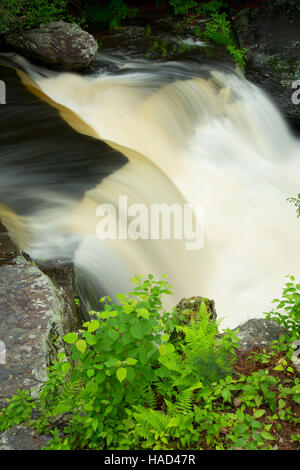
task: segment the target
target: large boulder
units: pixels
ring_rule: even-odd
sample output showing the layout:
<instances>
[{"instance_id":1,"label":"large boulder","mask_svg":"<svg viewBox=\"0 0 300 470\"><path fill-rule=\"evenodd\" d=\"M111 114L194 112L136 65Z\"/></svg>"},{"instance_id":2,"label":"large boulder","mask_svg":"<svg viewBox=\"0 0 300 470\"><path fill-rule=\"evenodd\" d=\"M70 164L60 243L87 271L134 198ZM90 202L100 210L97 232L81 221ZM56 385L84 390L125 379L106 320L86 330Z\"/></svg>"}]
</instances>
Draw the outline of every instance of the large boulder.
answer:
<instances>
[{"instance_id":1,"label":"large boulder","mask_svg":"<svg viewBox=\"0 0 300 470\"><path fill-rule=\"evenodd\" d=\"M298 0L267 0L262 2L256 7L243 8L234 16L233 21L241 46L247 48L246 61L246 75L249 80L263 89L271 96L283 114L296 124L300 126L300 104L291 98L297 92L295 83L300 77L300 43L299 39L300 7Z\"/></svg>"},{"instance_id":2,"label":"large boulder","mask_svg":"<svg viewBox=\"0 0 300 470\"><path fill-rule=\"evenodd\" d=\"M251 319L244 323L234 330L241 341L240 344L240 349L243 351L249 350L253 348L258 347L268 348L273 342L286 333L286 330L278 325L274 320L270 320L262 318L257 319Z\"/></svg>"},{"instance_id":3,"label":"large boulder","mask_svg":"<svg viewBox=\"0 0 300 470\"><path fill-rule=\"evenodd\" d=\"M88 33L80 28L77 24L73 24L62 21L58 21L45 24L41 24L38 28L30 30L12 34L7 37L7 43L27 58L37 61L56 69L69 71L74 70L81 70L89 66L95 57L98 49L98 45L94 38Z\"/></svg>"}]
</instances>

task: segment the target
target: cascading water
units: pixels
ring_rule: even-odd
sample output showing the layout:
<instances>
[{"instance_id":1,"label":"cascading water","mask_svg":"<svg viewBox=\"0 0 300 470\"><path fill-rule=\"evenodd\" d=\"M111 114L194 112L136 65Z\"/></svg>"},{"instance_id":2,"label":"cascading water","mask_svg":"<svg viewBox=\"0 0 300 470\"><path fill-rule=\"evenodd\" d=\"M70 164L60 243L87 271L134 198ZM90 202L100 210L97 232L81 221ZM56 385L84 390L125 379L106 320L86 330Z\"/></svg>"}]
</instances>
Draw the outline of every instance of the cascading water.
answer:
<instances>
[{"instance_id":1,"label":"cascading water","mask_svg":"<svg viewBox=\"0 0 300 470\"><path fill-rule=\"evenodd\" d=\"M21 220L26 228L26 250L35 258L49 259L63 255L74 256L74 262L97 293L113 294L130 290L129 279L135 274L167 274L174 287L174 295L170 301L171 306L183 297L202 295L215 300L219 319L225 317L220 327L235 326L250 317L260 316L271 308L270 301L281 293L285 274L300 275L300 226L293 207L285 200L299 192L300 144L291 134L274 106L260 90L232 71L204 66L194 61L178 63L152 64L145 61L126 61L115 56L104 58L115 66L115 72L99 72L91 76L51 72L33 66L23 59L18 59L19 74L24 84L40 98L59 110L64 120L78 132L100 140L127 157L128 162L108 175L79 198L58 196L55 192L39 190L30 196L46 203L25 214ZM148 208L154 203L202 204L205 213L204 244L201 250L191 251L185 250L185 240L118 239L114 240L99 240L96 235L97 222L96 209L101 203L109 203L118 209L119 196L127 196L128 205L139 203Z\"/></svg>"}]
</instances>

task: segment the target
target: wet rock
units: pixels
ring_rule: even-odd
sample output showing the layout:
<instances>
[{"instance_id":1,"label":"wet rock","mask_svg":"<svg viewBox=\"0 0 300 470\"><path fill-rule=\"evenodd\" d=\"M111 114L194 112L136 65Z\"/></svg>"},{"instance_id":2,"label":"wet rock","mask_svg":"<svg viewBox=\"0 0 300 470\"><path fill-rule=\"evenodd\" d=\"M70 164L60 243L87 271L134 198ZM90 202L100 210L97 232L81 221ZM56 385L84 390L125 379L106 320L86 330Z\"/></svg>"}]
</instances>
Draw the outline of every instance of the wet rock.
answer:
<instances>
[{"instance_id":1,"label":"wet rock","mask_svg":"<svg viewBox=\"0 0 300 470\"><path fill-rule=\"evenodd\" d=\"M272 320L262 319L251 319L234 330L235 331L240 330L237 334L241 341L240 348L243 352L244 351L251 349L254 347L267 347L271 345L272 341L276 340L286 332L284 328L278 326L276 322Z\"/></svg>"},{"instance_id":2,"label":"wet rock","mask_svg":"<svg viewBox=\"0 0 300 470\"><path fill-rule=\"evenodd\" d=\"M246 56L246 75L248 79L263 89L275 102L283 114L296 125L300 125L300 104L296 104L292 98L296 91L294 83L300 78L300 46L299 35L300 13L299 2L295 0L267 0L255 8L251 7L244 8L233 17L235 27L241 46L248 49Z\"/></svg>"},{"instance_id":3,"label":"wet rock","mask_svg":"<svg viewBox=\"0 0 300 470\"><path fill-rule=\"evenodd\" d=\"M82 70L89 66L96 56L98 45L94 38L88 33L75 24L67 23L63 21L59 21L46 24L41 24L38 28L18 33L11 34L7 39L7 43L27 58L41 62L46 65L61 70Z\"/></svg>"}]
</instances>

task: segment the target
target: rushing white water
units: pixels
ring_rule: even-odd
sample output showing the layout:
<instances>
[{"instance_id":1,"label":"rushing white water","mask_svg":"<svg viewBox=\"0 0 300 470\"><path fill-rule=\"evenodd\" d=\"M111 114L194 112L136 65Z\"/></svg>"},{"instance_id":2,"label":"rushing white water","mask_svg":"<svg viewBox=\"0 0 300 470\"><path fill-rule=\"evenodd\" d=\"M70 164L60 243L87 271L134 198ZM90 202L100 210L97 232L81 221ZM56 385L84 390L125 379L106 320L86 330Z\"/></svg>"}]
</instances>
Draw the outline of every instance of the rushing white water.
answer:
<instances>
[{"instance_id":1,"label":"rushing white water","mask_svg":"<svg viewBox=\"0 0 300 470\"><path fill-rule=\"evenodd\" d=\"M283 120L269 99L256 87L232 72L206 69L195 63L146 64L141 62L125 63L119 59L113 58L122 73L111 74L98 72L96 76L81 76L69 73L64 73L41 76L25 64L32 80L28 85L44 99L52 99L51 104L59 108L65 120L79 132L104 140L124 153L130 161L124 167L105 178L99 186L89 191L78 205L71 201L49 201L49 212L32 214L27 220L32 236L30 251L33 256L51 257L57 255L57 246L62 251L67 250L72 236L79 244L75 253L75 263L89 278L96 289L99 285L108 293L126 292L130 288L129 279L134 274L167 274L174 287L175 296L170 301L173 305L184 296L201 295L215 299L218 317L225 317L221 327L235 326L248 318L260 316L271 308L270 300L279 296L287 274L294 274L300 278L300 225L293 206L286 201L287 197L296 195L299 191L300 145L289 132ZM138 202L150 207L151 203L202 203L205 211L205 239L203 248L198 251L185 251L184 240L98 240L96 236L96 208L100 203L109 202L117 207L119 195L127 195L129 204ZM28 77L22 75L23 81L28 83ZM76 114L68 114L66 108Z\"/></svg>"}]
</instances>

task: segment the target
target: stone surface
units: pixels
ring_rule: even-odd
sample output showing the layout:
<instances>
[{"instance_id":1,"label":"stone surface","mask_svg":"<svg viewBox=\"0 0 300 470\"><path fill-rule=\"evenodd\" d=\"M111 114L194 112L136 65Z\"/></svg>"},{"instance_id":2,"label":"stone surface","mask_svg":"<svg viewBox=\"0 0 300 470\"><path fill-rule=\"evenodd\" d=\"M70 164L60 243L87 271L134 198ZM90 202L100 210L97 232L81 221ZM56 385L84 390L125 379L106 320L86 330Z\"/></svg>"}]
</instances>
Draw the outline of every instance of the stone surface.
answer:
<instances>
[{"instance_id":1,"label":"stone surface","mask_svg":"<svg viewBox=\"0 0 300 470\"><path fill-rule=\"evenodd\" d=\"M17 426L13 426L9 431L3 432L0 436L0 450L39 450L46 445L46 444L51 438L51 436L37 435L31 428L27 428L24 426L19 425Z\"/></svg>"},{"instance_id":2,"label":"stone surface","mask_svg":"<svg viewBox=\"0 0 300 470\"><path fill-rule=\"evenodd\" d=\"M255 8L251 7L244 8L237 13L233 19L235 27L241 46L247 48L246 61L246 76L250 81L259 86L271 97L285 116L296 124L300 126L300 104L293 103L292 96L296 91L292 84L300 78L300 42L299 38L300 6L298 0L267 0Z\"/></svg>"},{"instance_id":3,"label":"stone surface","mask_svg":"<svg viewBox=\"0 0 300 470\"><path fill-rule=\"evenodd\" d=\"M294 352L292 356L292 360L294 368L296 369L299 374L300 374L300 340L299 340L292 342L292 346L294 350Z\"/></svg>"},{"instance_id":4,"label":"stone surface","mask_svg":"<svg viewBox=\"0 0 300 470\"><path fill-rule=\"evenodd\" d=\"M66 300L62 290L58 287L33 263L20 254L1 226L2 230L1 246L5 246L9 253L3 253L0 262L0 338L2 347L1 352L0 375L0 402L6 397L10 397L17 389L30 388L37 390L42 383L45 377L46 368L64 345L60 337L79 326L79 320L75 318L71 306Z\"/></svg>"},{"instance_id":5,"label":"stone surface","mask_svg":"<svg viewBox=\"0 0 300 470\"><path fill-rule=\"evenodd\" d=\"M80 28L80 26L62 21L39 25L39 28L12 34L7 39L7 43L27 58L39 61L46 65L62 70L81 70L89 66L95 57L98 49L98 45L94 38L88 33Z\"/></svg>"},{"instance_id":6,"label":"stone surface","mask_svg":"<svg viewBox=\"0 0 300 470\"><path fill-rule=\"evenodd\" d=\"M285 333L285 329L277 325L275 321L271 320L263 319L251 319L234 330L235 331L240 330L237 334L241 341L240 348L243 351L250 349L254 347L266 347L271 345L272 341L276 340Z\"/></svg>"}]
</instances>

